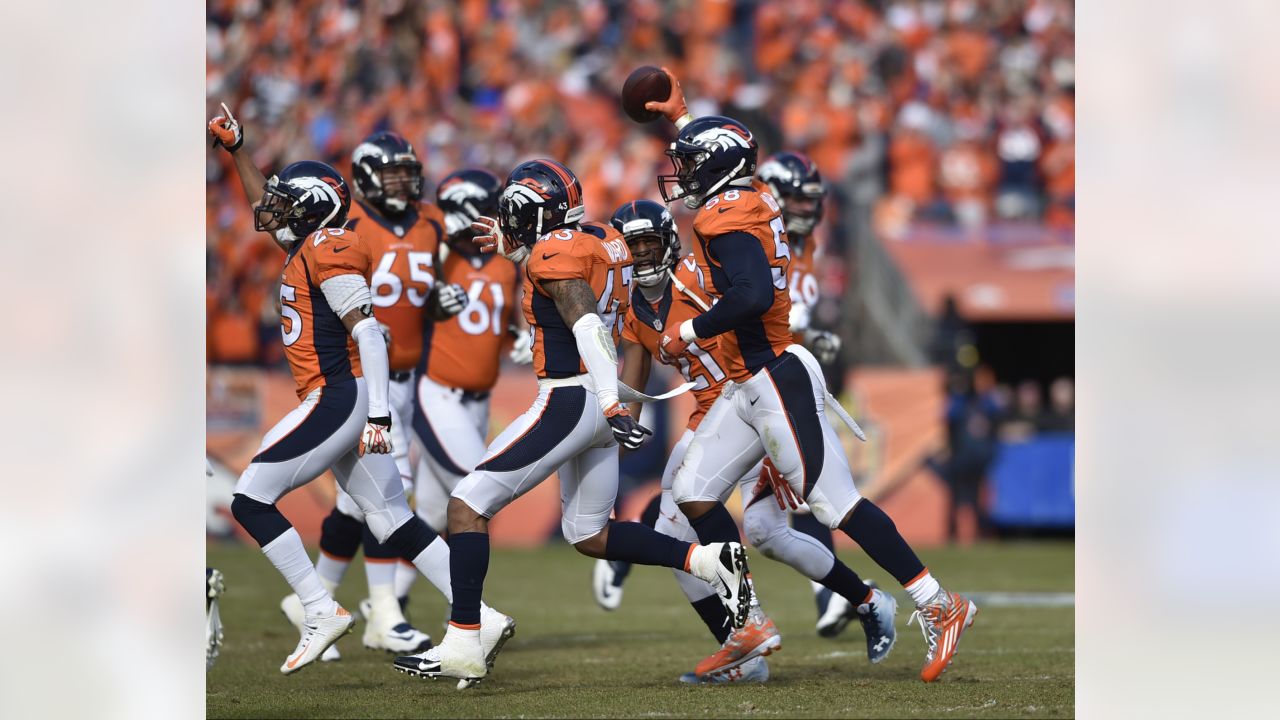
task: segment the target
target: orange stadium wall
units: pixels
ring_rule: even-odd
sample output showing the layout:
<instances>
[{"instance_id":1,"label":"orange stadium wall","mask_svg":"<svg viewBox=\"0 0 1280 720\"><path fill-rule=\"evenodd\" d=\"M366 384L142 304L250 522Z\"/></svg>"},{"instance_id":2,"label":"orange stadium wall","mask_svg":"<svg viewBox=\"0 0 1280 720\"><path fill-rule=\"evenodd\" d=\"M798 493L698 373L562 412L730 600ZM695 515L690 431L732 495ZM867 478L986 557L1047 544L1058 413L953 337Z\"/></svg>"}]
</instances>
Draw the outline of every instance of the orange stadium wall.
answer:
<instances>
[{"instance_id":1,"label":"orange stadium wall","mask_svg":"<svg viewBox=\"0 0 1280 720\"><path fill-rule=\"evenodd\" d=\"M876 500L893 519L910 543L925 546L944 543L948 494L941 481L918 467L923 456L939 447L943 436L941 378L932 370L867 369L850 374L853 395L845 403L868 431L869 443L860 443L838 424L864 495ZM237 474L249 463L265 431L298 403L288 374L249 368L211 368L207 374L207 454ZM558 481L553 477L505 509L490 525L494 545L510 547L541 545L554 536L560 520ZM318 542L321 522L334 505L335 482L329 473L283 498L279 506L309 545ZM535 395L536 384L530 368L505 366L492 398L490 438L528 407ZM627 495L622 505L622 517L635 517L659 488L658 477ZM673 446L684 426L678 421L692 410L692 398L686 395L667 402L671 419L666 445ZM728 506L739 517L741 504L735 493ZM236 523L231 523L240 539L252 542ZM852 545L848 538L837 533L837 543Z\"/></svg>"}]
</instances>

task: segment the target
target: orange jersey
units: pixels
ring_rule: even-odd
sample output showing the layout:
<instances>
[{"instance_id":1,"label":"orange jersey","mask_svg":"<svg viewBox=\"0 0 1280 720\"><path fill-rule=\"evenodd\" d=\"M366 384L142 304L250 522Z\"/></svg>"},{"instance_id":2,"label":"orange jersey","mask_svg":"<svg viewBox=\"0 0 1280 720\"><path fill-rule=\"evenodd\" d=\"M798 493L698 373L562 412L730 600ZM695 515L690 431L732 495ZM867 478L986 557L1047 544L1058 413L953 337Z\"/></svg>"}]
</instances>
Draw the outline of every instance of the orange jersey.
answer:
<instances>
[{"instance_id":1,"label":"orange jersey","mask_svg":"<svg viewBox=\"0 0 1280 720\"><path fill-rule=\"evenodd\" d=\"M516 265L506 258L496 254L465 255L455 250L449 253L441 269L441 282L458 284L467 289L469 300L467 307L458 315L445 321L427 322L426 343L418 369L433 381L444 386L478 392L490 391L497 380L501 347L507 334L517 296L518 270Z\"/></svg>"},{"instance_id":2,"label":"orange jersey","mask_svg":"<svg viewBox=\"0 0 1280 720\"><path fill-rule=\"evenodd\" d=\"M282 333L286 356L296 383L299 399L321 386L361 377L361 369L357 345L339 317L329 305L321 289L321 284L327 279L346 274L361 275L367 282L372 270L372 255L366 243L353 231L334 228L316 231L290 248L281 278L280 292Z\"/></svg>"},{"instance_id":3,"label":"orange jersey","mask_svg":"<svg viewBox=\"0 0 1280 720\"><path fill-rule=\"evenodd\" d=\"M571 327L564 322L553 300L543 289L542 282L578 278L588 282L597 301L596 307L606 328L612 332L615 345L619 338L621 318L627 312L632 274L632 258L626 243L618 232L610 226L596 223L583 223L580 229L561 229L545 236L532 247L525 269L523 311L533 334L533 366L538 378L564 378L586 373Z\"/></svg>"},{"instance_id":4,"label":"orange jersey","mask_svg":"<svg viewBox=\"0 0 1280 720\"><path fill-rule=\"evenodd\" d=\"M729 288L728 278L717 258L716 238L732 233L745 233L760 242L772 273L773 300L771 305L758 320L723 333L722 343L732 376L744 367L753 373L770 361L777 358L792 342L792 335L789 329L790 295L786 288L791 258L782 216L776 200L767 192L761 192L752 187L734 187L707 200L695 217L693 226L695 238L694 255L709 281L706 286L709 294L718 301Z\"/></svg>"},{"instance_id":5,"label":"orange jersey","mask_svg":"<svg viewBox=\"0 0 1280 720\"><path fill-rule=\"evenodd\" d=\"M819 288L817 279L814 274L815 264L815 238L810 236L804 243L800 251L793 255L791 264L788 284L792 303L802 305L811 310L815 307L819 299ZM803 344L803 332L793 333L795 343ZM791 249L796 250L794 244Z\"/></svg>"},{"instance_id":6,"label":"orange jersey","mask_svg":"<svg viewBox=\"0 0 1280 720\"><path fill-rule=\"evenodd\" d=\"M682 291L675 283L669 283L656 303L649 303L638 286L633 292L630 307L625 316L622 333L623 340L643 346L650 355L661 362L678 367L685 380L696 384L692 390L698 405L688 420L688 429L695 429L720 393L730 371L719 338L701 339L690 345L684 353L674 359L659 350L665 329L675 328L703 312L702 305L710 305L710 299L702 289L702 275L693 257L689 255L678 264L675 273L676 280L685 287ZM751 379L739 362L739 374L731 379L741 382Z\"/></svg>"},{"instance_id":7,"label":"orange jersey","mask_svg":"<svg viewBox=\"0 0 1280 720\"><path fill-rule=\"evenodd\" d=\"M423 328L427 312L425 305L426 299L435 281L435 260L443 234L444 219L440 210L433 205L424 203L408 210L402 218L392 219L382 215L362 201L357 200L351 208L346 228L360 231L374 258L371 286L377 319L390 329L389 365L392 371L412 370L418 363L423 349Z\"/></svg>"}]
</instances>

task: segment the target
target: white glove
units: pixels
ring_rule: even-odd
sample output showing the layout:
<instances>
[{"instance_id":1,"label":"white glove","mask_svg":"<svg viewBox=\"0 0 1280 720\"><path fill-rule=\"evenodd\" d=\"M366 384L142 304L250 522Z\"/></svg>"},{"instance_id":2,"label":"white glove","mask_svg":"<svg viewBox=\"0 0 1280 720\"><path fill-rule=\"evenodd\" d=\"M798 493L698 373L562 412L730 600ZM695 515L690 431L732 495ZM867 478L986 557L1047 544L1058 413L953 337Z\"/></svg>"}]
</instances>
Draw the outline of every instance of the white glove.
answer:
<instances>
[{"instance_id":1,"label":"white glove","mask_svg":"<svg viewBox=\"0 0 1280 720\"><path fill-rule=\"evenodd\" d=\"M496 252L516 263L522 262L528 255L530 251L528 247L508 240L503 233L499 223L496 219L485 216L479 216L471 225L471 229L477 234L472 241L478 245L482 252Z\"/></svg>"},{"instance_id":2,"label":"white glove","mask_svg":"<svg viewBox=\"0 0 1280 720\"><path fill-rule=\"evenodd\" d=\"M810 329L805 332L805 343L819 362L824 365L828 365L834 362L841 347L841 341L840 337L830 332L822 330Z\"/></svg>"},{"instance_id":3,"label":"white glove","mask_svg":"<svg viewBox=\"0 0 1280 720\"><path fill-rule=\"evenodd\" d=\"M452 283L438 285L437 298L437 306L442 314L448 317L455 316L464 310L470 302L467 292L460 284Z\"/></svg>"},{"instance_id":4,"label":"white glove","mask_svg":"<svg viewBox=\"0 0 1280 720\"><path fill-rule=\"evenodd\" d=\"M391 424L391 418L389 416L378 418L368 418L367 422L360 439L358 449L358 455L362 456L367 453L388 454L392 453Z\"/></svg>"},{"instance_id":5,"label":"white glove","mask_svg":"<svg viewBox=\"0 0 1280 720\"><path fill-rule=\"evenodd\" d=\"M529 365L533 362L532 335L528 330L516 334L512 349L509 355L510 359L518 365Z\"/></svg>"},{"instance_id":6,"label":"white glove","mask_svg":"<svg viewBox=\"0 0 1280 720\"><path fill-rule=\"evenodd\" d=\"M800 302L793 301L789 314L789 330L793 333L806 331L809 327L810 323L810 308L806 305Z\"/></svg>"}]
</instances>

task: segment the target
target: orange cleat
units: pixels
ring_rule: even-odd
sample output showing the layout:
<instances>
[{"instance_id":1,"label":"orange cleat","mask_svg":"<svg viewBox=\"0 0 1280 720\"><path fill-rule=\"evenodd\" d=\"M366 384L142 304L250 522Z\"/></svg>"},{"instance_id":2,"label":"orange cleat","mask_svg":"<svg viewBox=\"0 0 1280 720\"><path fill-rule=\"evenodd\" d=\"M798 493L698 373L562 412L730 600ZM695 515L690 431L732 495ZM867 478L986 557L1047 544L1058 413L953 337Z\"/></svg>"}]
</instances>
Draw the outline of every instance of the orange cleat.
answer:
<instances>
[{"instance_id":1,"label":"orange cleat","mask_svg":"<svg viewBox=\"0 0 1280 720\"><path fill-rule=\"evenodd\" d=\"M928 647L925 663L921 671L921 680L927 683L933 682L946 670L957 652L959 640L966 629L972 625L978 610L976 605L958 593L941 590L934 599L917 609L908 621L908 625L918 620Z\"/></svg>"},{"instance_id":2,"label":"orange cleat","mask_svg":"<svg viewBox=\"0 0 1280 720\"><path fill-rule=\"evenodd\" d=\"M718 651L697 664L694 673L700 680L713 673L719 673L739 666L754 658L766 656L781 649L781 637L771 619L756 611L743 627L733 631Z\"/></svg>"}]
</instances>

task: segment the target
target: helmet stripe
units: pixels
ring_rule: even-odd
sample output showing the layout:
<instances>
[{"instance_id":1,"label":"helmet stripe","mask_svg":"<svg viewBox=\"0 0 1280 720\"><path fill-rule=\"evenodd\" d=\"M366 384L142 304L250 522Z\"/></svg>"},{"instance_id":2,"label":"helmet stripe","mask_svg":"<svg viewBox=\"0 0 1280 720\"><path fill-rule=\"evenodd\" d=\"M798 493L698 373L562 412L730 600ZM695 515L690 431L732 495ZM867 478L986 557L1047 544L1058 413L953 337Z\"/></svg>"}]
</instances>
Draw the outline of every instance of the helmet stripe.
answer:
<instances>
[{"instance_id":1,"label":"helmet stripe","mask_svg":"<svg viewBox=\"0 0 1280 720\"><path fill-rule=\"evenodd\" d=\"M582 199L580 189L573 177L566 168L554 161L545 161L545 164L551 168L561 179L566 188L569 203L572 208L582 204Z\"/></svg>"}]
</instances>

